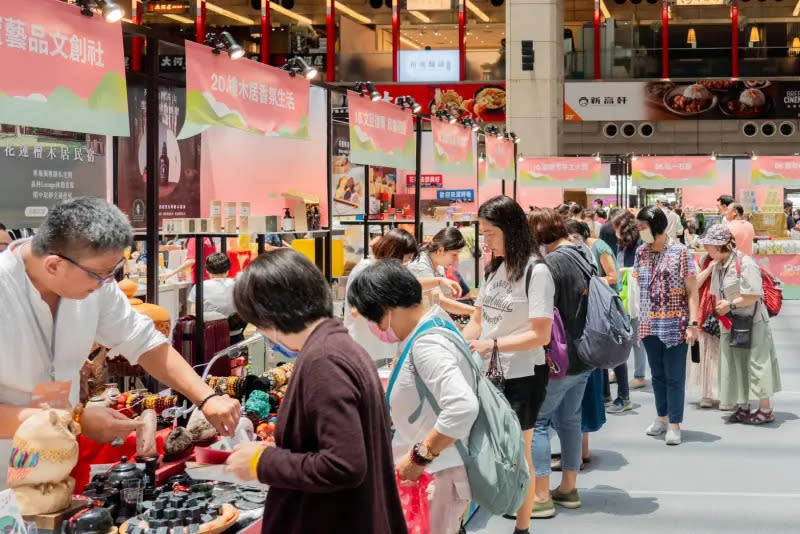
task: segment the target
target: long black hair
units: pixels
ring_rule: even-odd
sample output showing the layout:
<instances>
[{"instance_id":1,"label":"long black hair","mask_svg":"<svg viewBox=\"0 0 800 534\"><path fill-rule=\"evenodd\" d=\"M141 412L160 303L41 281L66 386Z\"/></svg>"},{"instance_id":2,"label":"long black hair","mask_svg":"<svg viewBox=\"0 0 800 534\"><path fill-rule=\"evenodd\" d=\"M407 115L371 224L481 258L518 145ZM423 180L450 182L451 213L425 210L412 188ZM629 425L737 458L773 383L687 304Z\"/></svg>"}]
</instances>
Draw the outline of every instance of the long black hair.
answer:
<instances>
[{"instance_id":1,"label":"long black hair","mask_svg":"<svg viewBox=\"0 0 800 534\"><path fill-rule=\"evenodd\" d=\"M422 246L422 252L434 253L443 248L446 252L463 249L466 245L466 241L459 229L455 227L446 227L438 232L428 244Z\"/></svg>"},{"instance_id":2,"label":"long black hair","mask_svg":"<svg viewBox=\"0 0 800 534\"><path fill-rule=\"evenodd\" d=\"M518 203L509 197L503 195L494 197L479 207L478 217L487 221L502 230L504 238L505 257L493 257L487 269L487 276L495 272L505 262L509 280L515 282L523 276L528 262L533 252L533 244L531 232L524 211Z\"/></svg>"}]
</instances>

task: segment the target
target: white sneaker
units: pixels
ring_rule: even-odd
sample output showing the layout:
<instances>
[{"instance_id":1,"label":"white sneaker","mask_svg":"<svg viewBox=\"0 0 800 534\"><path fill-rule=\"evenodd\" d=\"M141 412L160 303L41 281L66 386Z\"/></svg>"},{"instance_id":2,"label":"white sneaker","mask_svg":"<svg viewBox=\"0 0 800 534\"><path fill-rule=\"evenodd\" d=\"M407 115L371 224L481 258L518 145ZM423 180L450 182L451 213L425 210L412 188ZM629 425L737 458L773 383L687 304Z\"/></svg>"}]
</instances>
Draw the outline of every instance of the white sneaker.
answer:
<instances>
[{"instance_id":1,"label":"white sneaker","mask_svg":"<svg viewBox=\"0 0 800 534\"><path fill-rule=\"evenodd\" d=\"M667 431L667 424L661 421L656 420L646 429L646 434L650 436L657 436L662 434Z\"/></svg>"},{"instance_id":2,"label":"white sneaker","mask_svg":"<svg viewBox=\"0 0 800 534\"><path fill-rule=\"evenodd\" d=\"M668 429L666 435L666 445L672 446L681 444L681 429Z\"/></svg>"}]
</instances>

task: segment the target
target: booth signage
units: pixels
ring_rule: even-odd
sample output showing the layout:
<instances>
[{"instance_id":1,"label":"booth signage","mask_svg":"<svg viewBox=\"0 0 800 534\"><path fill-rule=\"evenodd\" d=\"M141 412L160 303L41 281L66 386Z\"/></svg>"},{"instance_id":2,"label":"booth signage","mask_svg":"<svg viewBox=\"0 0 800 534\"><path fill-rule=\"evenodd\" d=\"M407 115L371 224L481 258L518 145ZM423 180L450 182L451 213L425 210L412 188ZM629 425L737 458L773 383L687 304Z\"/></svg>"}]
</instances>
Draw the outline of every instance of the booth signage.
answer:
<instances>
[{"instance_id":1,"label":"booth signage","mask_svg":"<svg viewBox=\"0 0 800 534\"><path fill-rule=\"evenodd\" d=\"M286 71L256 62L247 60L232 61L226 53L214 54L209 47L190 41L185 41L187 106L186 118L180 133L179 139L191 137L213 126L224 126L262 135L302 139L308 139L309 91L310 83L303 76L292 76Z\"/></svg>"},{"instance_id":2,"label":"booth signage","mask_svg":"<svg viewBox=\"0 0 800 534\"><path fill-rule=\"evenodd\" d=\"M179 1L174 0L170 1L145 1L144 4L145 12L148 14L185 14L190 12L191 6L189 1Z\"/></svg>"},{"instance_id":3,"label":"booth signage","mask_svg":"<svg viewBox=\"0 0 800 534\"><path fill-rule=\"evenodd\" d=\"M0 2L0 61L4 74L0 79L0 122L11 124L106 135L129 136L125 72L121 24L108 24L100 17L85 17L76 6L50 0L5 1Z\"/></svg>"},{"instance_id":4,"label":"booth signage","mask_svg":"<svg viewBox=\"0 0 800 534\"><path fill-rule=\"evenodd\" d=\"M524 158L519 165L519 178L521 186L538 187L587 188L604 188L609 186L610 180L610 174L604 173L602 163L591 157L555 158Z\"/></svg>"},{"instance_id":5,"label":"booth signage","mask_svg":"<svg viewBox=\"0 0 800 534\"><path fill-rule=\"evenodd\" d=\"M754 185L758 185L796 187L800 184L800 157L784 156L766 156L751 160L752 176L752 181Z\"/></svg>"},{"instance_id":6,"label":"booth signage","mask_svg":"<svg viewBox=\"0 0 800 534\"><path fill-rule=\"evenodd\" d=\"M515 166L514 143L510 140L491 135L487 135L485 139L487 168L487 179L492 180L515 180Z\"/></svg>"},{"instance_id":7,"label":"booth signage","mask_svg":"<svg viewBox=\"0 0 800 534\"><path fill-rule=\"evenodd\" d=\"M443 175L439 174L422 174L420 177L420 188L443 188ZM406 174L406 183L407 187L412 188L416 185L416 174Z\"/></svg>"},{"instance_id":8,"label":"booth signage","mask_svg":"<svg viewBox=\"0 0 800 534\"><path fill-rule=\"evenodd\" d=\"M352 91L347 91L351 150L349 159L354 163L402 169L414 169L416 165L416 144L413 117L410 110L402 110L396 104L380 101L374 102L369 98Z\"/></svg>"},{"instance_id":9,"label":"booth signage","mask_svg":"<svg viewBox=\"0 0 800 534\"><path fill-rule=\"evenodd\" d=\"M403 83L436 82L457 82L459 78L459 49L451 50L440 49L442 50L399 50L398 55L398 81Z\"/></svg>"},{"instance_id":10,"label":"booth signage","mask_svg":"<svg viewBox=\"0 0 800 534\"><path fill-rule=\"evenodd\" d=\"M163 73L182 73L186 71L186 67L185 56L181 55L161 55L159 58L159 70Z\"/></svg>"},{"instance_id":11,"label":"booth signage","mask_svg":"<svg viewBox=\"0 0 800 534\"><path fill-rule=\"evenodd\" d=\"M450 201L471 203L475 201L475 191L472 189L465 189L461 190L445 190L437 191L437 200L445 200Z\"/></svg>"},{"instance_id":12,"label":"booth signage","mask_svg":"<svg viewBox=\"0 0 800 534\"><path fill-rule=\"evenodd\" d=\"M714 160L707 156L661 156L657 157L638 157L632 161L632 180L635 185L650 189L676 188L713 185L715 181L716 166Z\"/></svg>"},{"instance_id":13,"label":"booth signage","mask_svg":"<svg viewBox=\"0 0 800 534\"><path fill-rule=\"evenodd\" d=\"M433 145L434 165L435 170L443 174L451 174L475 176L476 172L474 150L474 137L471 128L458 124L451 124L446 121L431 119Z\"/></svg>"}]
</instances>

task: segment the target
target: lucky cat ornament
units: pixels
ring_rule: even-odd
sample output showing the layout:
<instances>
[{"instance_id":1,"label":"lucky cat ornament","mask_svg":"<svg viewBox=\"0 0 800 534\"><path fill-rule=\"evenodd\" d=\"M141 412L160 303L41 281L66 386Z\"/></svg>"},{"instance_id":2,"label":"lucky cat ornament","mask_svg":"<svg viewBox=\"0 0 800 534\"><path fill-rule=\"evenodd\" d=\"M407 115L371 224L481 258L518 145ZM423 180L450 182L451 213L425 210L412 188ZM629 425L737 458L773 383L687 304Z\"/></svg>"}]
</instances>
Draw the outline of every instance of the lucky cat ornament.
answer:
<instances>
[{"instance_id":1,"label":"lucky cat ornament","mask_svg":"<svg viewBox=\"0 0 800 534\"><path fill-rule=\"evenodd\" d=\"M25 420L16 431L13 440L13 450L9 460L8 485L14 491L23 515L49 514L68 508L71 504L75 481L69 475L77 463L79 452L76 436L80 433L79 426L73 421L71 412L46 408Z\"/></svg>"}]
</instances>

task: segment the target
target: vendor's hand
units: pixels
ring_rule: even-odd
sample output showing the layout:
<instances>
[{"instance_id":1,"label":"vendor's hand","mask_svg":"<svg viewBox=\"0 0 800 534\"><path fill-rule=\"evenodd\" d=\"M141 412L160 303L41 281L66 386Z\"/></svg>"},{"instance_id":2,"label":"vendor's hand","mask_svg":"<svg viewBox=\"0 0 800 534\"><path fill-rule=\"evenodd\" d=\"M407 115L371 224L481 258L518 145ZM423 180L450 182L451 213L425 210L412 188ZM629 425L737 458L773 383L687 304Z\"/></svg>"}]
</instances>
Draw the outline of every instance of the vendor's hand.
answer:
<instances>
[{"instance_id":1,"label":"vendor's hand","mask_svg":"<svg viewBox=\"0 0 800 534\"><path fill-rule=\"evenodd\" d=\"M251 467L251 461L255 454L268 446L267 442L250 442L240 444L236 446L226 462L226 470L241 480L245 482L253 480L257 478Z\"/></svg>"},{"instance_id":2,"label":"vendor's hand","mask_svg":"<svg viewBox=\"0 0 800 534\"><path fill-rule=\"evenodd\" d=\"M488 355L491 351L493 347L494 342L491 340L473 340L469 342L470 349L474 352L477 352L479 355L484 356Z\"/></svg>"},{"instance_id":3,"label":"vendor's hand","mask_svg":"<svg viewBox=\"0 0 800 534\"><path fill-rule=\"evenodd\" d=\"M411 460L409 455L405 455L400 461L398 461L395 467L402 481L416 482L425 470L425 467L417 465Z\"/></svg>"},{"instance_id":4,"label":"vendor's hand","mask_svg":"<svg viewBox=\"0 0 800 534\"><path fill-rule=\"evenodd\" d=\"M694 326L689 326L686 332L686 341L687 345L691 347L699 338L699 331L698 327Z\"/></svg>"},{"instance_id":5,"label":"vendor's hand","mask_svg":"<svg viewBox=\"0 0 800 534\"><path fill-rule=\"evenodd\" d=\"M88 438L98 443L108 443L118 439L124 440L131 432L135 432L142 424L138 421L134 421L117 411L107 407L87 407L82 411L80 423L82 434Z\"/></svg>"},{"instance_id":6,"label":"vendor's hand","mask_svg":"<svg viewBox=\"0 0 800 534\"><path fill-rule=\"evenodd\" d=\"M729 301L725 300L719 300L715 308L715 311L718 316L727 315L731 310Z\"/></svg>"},{"instance_id":7,"label":"vendor's hand","mask_svg":"<svg viewBox=\"0 0 800 534\"><path fill-rule=\"evenodd\" d=\"M460 284L458 282L448 279L443 279L440 282L440 286L448 289L451 293L453 298L460 298L462 293Z\"/></svg>"},{"instance_id":8,"label":"vendor's hand","mask_svg":"<svg viewBox=\"0 0 800 534\"><path fill-rule=\"evenodd\" d=\"M224 396L216 396L209 399L203 407L203 414L211 425L215 428L220 435L230 437L234 436L241 414L241 406L238 401L226 395Z\"/></svg>"}]
</instances>

